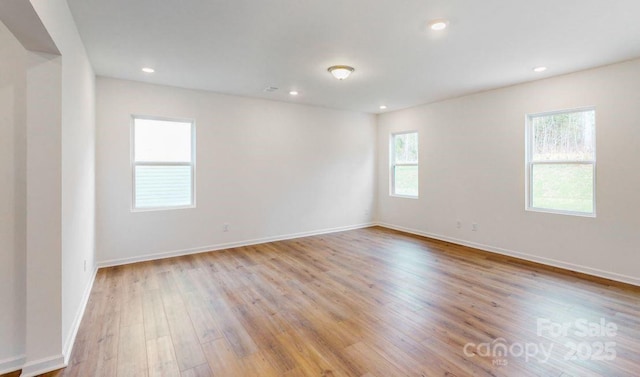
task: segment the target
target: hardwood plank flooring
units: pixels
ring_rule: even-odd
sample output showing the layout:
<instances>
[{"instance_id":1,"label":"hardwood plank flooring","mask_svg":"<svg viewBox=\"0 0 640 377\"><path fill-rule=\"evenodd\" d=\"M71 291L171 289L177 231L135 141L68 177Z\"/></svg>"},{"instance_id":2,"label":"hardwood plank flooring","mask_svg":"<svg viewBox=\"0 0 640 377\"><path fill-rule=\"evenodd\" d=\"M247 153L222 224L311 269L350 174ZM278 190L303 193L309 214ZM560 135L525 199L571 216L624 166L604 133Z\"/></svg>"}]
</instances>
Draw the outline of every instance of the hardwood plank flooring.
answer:
<instances>
[{"instance_id":1,"label":"hardwood plank flooring","mask_svg":"<svg viewBox=\"0 0 640 377\"><path fill-rule=\"evenodd\" d=\"M116 267L99 270L68 367L46 376L226 376L355 376L359 377L420 376L640 376L640 292L639 288L381 228L376 227ZM603 321L617 325L615 335L579 336L576 321L582 319L591 325ZM570 324L566 335L553 336L553 327L538 328L539 320L544 325ZM535 346L550 350L547 356ZM597 360L607 355L610 360Z\"/></svg>"}]
</instances>

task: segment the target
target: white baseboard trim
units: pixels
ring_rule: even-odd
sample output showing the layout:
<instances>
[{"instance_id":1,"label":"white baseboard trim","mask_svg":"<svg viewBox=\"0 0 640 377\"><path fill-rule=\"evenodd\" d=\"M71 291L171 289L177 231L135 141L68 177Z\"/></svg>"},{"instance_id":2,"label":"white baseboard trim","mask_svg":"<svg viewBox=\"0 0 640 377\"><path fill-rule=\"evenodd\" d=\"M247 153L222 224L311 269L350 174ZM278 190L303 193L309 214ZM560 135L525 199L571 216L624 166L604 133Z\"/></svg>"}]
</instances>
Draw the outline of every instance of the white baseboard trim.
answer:
<instances>
[{"instance_id":1,"label":"white baseboard trim","mask_svg":"<svg viewBox=\"0 0 640 377\"><path fill-rule=\"evenodd\" d=\"M110 267L115 266L167 258L200 253L254 245L265 243L292 239L351 230L359 229L374 226L374 223L363 223L354 225L303 232L262 238L221 244L211 245L194 248L172 251L144 255L140 256L102 261L97 264L98 268Z\"/></svg>"},{"instance_id":2,"label":"white baseboard trim","mask_svg":"<svg viewBox=\"0 0 640 377\"><path fill-rule=\"evenodd\" d=\"M28 377L35 376L62 368L66 367L68 363L84 312L86 308L97 272L97 266L93 272L89 283L85 289L80 306L77 312L72 325L72 330L66 340L62 355L51 357L29 362L25 364L25 356L21 355L10 359L0 360L0 375L16 371L22 369L21 377Z\"/></svg>"},{"instance_id":3,"label":"white baseboard trim","mask_svg":"<svg viewBox=\"0 0 640 377\"><path fill-rule=\"evenodd\" d=\"M25 361L25 355L19 355L17 356L0 360L0 375L16 371L22 368Z\"/></svg>"},{"instance_id":4,"label":"white baseboard trim","mask_svg":"<svg viewBox=\"0 0 640 377\"><path fill-rule=\"evenodd\" d=\"M76 337L88 302L93 285L95 281L96 275L99 268L95 267L89 282L86 287L79 307L77 311L72 325L71 330L64 344L63 350L64 362L65 365L68 365L70 356L72 352Z\"/></svg>"},{"instance_id":5,"label":"white baseboard trim","mask_svg":"<svg viewBox=\"0 0 640 377\"><path fill-rule=\"evenodd\" d=\"M508 256L528 261L586 274L628 284L636 286L640 286L640 278L625 275L584 266L552 259L519 252L487 245L477 243L436 234L386 223L380 222L375 224L382 227L422 236L473 248L489 252Z\"/></svg>"},{"instance_id":6,"label":"white baseboard trim","mask_svg":"<svg viewBox=\"0 0 640 377\"><path fill-rule=\"evenodd\" d=\"M56 356L33 361L26 363L22 368L21 377L32 377L49 372L66 367L63 355Z\"/></svg>"}]
</instances>

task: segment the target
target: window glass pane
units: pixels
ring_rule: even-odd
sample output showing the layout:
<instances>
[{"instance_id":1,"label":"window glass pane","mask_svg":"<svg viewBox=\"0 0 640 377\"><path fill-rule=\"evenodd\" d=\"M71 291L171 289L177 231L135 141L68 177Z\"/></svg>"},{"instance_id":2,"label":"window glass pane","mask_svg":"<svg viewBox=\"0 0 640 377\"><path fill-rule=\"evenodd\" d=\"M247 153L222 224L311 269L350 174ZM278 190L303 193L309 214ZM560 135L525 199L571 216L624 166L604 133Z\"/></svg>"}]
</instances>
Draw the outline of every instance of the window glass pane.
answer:
<instances>
[{"instance_id":1,"label":"window glass pane","mask_svg":"<svg viewBox=\"0 0 640 377\"><path fill-rule=\"evenodd\" d=\"M534 164L532 167L532 187L531 206L536 208L589 213L593 213L593 180L594 166L591 164Z\"/></svg>"},{"instance_id":2,"label":"window glass pane","mask_svg":"<svg viewBox=\"0 0 640 377\"><path fill-rule=\"evenodd\" d=\"M134 119L135 162L190 162L192 154L191 151L191 136L192 124L188 122L164 121L160 120L140 119Z\"/></svg>"},{"instance_id":3,"label":"window glass pane","mask_svg":"<svg viewBox=\"0 0 640 377\"><path fill-rule=\"evenodd\" d=\"M187 206L192 205L192 185L191 181L192 171L192 166L135 166L135 208L151 208L181 206Z\"/></svg>"},{"instance_id":4,"label":"window glass pane","mask_svg":"<svg viewBox=\"0 0 640 377\"><path fill-rule=\"evenodd\" d=\"M394 194L398 195L411 196L418 196L418 166L394 166Z\"/></svg>"},{"instance_id":5,"label":"window glass pane","mask_svg":"<svg viewBox=\"0 0 640 377\"><path fill-rule=\"evenodd\" d=\"M399 134L394 136L394 153L395 163L418 163L418 133L408 133L406 134Z\"/></svg>"},{"instance_id":6,"label":"window glass pane","mask_svg":"<svg viewBox=\"0 0 640 377\"><path fill-rule=\"evenodd\" d=\"M537 116L531 118L533 135L532 153L533 161L591 161L595 159L595 110Z\"/></svg>"}]
</instances>

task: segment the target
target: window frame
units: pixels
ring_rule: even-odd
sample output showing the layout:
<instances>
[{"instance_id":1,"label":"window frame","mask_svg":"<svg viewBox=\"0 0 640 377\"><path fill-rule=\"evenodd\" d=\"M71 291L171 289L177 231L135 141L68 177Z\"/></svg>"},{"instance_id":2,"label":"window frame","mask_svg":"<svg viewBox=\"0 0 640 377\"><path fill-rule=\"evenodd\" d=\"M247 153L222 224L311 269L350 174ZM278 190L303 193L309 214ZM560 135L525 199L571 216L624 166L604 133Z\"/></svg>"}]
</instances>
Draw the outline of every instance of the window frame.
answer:
<instances>
[{"instance_id":1,"label":"window frame","mask_svg":"<svg viewBox=\"0 0 640 377\"><path fill-rule=\"evenodd\" d=\"M525 211L574 216L596 218L597 192L596 180L597 174L597 112L595 106L582 107L559 110L531 113L526 115L525 145ZM593 111L595 119L593 138L593 145L594 147L592 160L572 160L550 161L533 161L533 146L534 140L533 119L538 117L581 112L586 112ZM584 212L535 207L532 205L533 201L533 177L534 165L591 165L593 170L592 179L592 212Z\"/></svg>"},{"instance_id":2,"label":"window frame","mask_svg":"<svg viewBox=\"0 0 640 377\"><path fill-rule=\"evenodd\" d=\"M390 196L393 197L411 199L419 199L419 162L420 156L419 149L420 145L419 138L419 132L416 130L411 130L409 131L405 131L395 132L390 134L389 146L390 156ZM412 195L407 195L397 194L395 191L395 168L399 166L415 166L418 170L418 194L414 196ZM418 161L415 163L396 163L395 158L395 137L401 135L412 134L414 133L416 134L416 138L418 145Z\"/></svg>"},{"instance_id":3,"label":"window frame","mask_svg":"<svg viewBox=\"0 0 640 377\"><path fill-rule=\"evenodd\" d=\"M131 180L131 212L140 212L159 211L183 209L196 208L196 123L194 119L142 115L132 114L130 124L130 158ZM173 162L151 161L137 162L135 159L135 123L137 119L146 120L182 123L191 123L191 162ZM191 166L191 203L187 205L148 207L144 207L140 208L136 207L136 166Z\"/></svg>"}]
</instances>

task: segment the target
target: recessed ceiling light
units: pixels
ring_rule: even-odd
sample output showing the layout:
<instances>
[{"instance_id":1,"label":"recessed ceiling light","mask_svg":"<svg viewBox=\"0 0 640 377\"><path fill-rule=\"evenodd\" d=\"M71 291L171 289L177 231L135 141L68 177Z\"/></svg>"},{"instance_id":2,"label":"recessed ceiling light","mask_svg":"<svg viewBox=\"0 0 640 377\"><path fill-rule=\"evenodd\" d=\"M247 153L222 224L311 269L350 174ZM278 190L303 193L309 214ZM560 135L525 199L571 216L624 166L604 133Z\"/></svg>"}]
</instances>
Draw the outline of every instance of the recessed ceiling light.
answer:
<instances>
[{"instance_id":1,"label":"recessed ceiling light","mask_svg":"<svg viewBox=\"0 0 640 377\"><path fill-rule=\"evenodd\" d=\"M295 96L299 94L299 92L294 90L293 90L289 92L290 95Z\"/></svg>"},{"instance_id":2,"label":"recessed ceiling light","mask_svg":"<svg viewBox=\"0 0 640 377\"><path fill-rule=\"evenodd\" d=\"M142 67L142 71L146 73L153 73L156 71L152 68L148 67L144 67L143 69Z\"/></svg>"},{"instance_id":3,"label":"recessed ceiling light","mask_svg":"<svg viewBox=\"0 0 640 377\"><path fill-rule=\"evenodd\" d=\"M437 19L430 21L428 24L430 29L436 31L440 31L445 29L448 27L449 21L445 19Z\"/></svg>"},{"instance_id":4,"label":"recessed ceiling light","mask_svg":"<svg viewBox=\"0 0 640 377\"><path fill-rule=\"evenodd\" d=\"M541 66L533 68L533 71L537 73L543 72L547 70L547 67L543 66Z\"/></svg>"},{"instance_id":5,"label":"recessed ceiling light","mask_svg":"<svg viewBox=\"0 0 640 377\"><path fill-rule=\"evenodd\" d=\"M343 80L347 78L354 70L354 68L349 66L343 65L336 65L328 68L328 70L335 78L339 80Z\"/></svg>"},{"instance_id":6,"label":"recessed ceiling light","mask_svg":"<svg viewBox=\"0 0 640 377\"><path fill-rule=\"evenodd\" d=\"M379 109L383 110L387 109L387 106L385 105L381 105L380 104Z\"/></svg>"}]
</instances>

